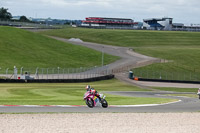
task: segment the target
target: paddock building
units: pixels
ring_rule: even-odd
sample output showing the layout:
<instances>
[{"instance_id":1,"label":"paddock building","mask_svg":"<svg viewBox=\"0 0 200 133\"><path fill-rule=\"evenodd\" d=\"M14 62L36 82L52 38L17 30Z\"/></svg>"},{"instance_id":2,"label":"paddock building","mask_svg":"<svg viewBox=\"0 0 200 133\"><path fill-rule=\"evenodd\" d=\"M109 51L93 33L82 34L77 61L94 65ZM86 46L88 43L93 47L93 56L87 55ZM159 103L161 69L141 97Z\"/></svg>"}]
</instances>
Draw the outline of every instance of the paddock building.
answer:
<instances>
[{"instance_id":1,"label":"paddock building","mask_svg":"<svg viewBox=\"0 0 200 133\"><path fill-rule=\"evenodd\" d=\"M173 18L163 17L165 18L156 18L144 19L143 22L143 29L150 30L160 30L175 31L200 31L200 24L192 24L188 26L187 26L182 23L173 23Z\"/></svg>"},{"instance_id":2,"label":"paddock building","mask_svg":"<svg viewBox=\"0 0 200 133\"><path fill-rule=\"evenodd\" d=\"M143 29L152 30L172 30L172 22L173 18L152 18L148 19L144 19L143 22Z\"/></svg>"},{"instance_id":3,"label":"paddock building","mask_svg":"<svg viewBox=\"0 0 200 133\"><path fill-rule=\"evenodd\" d=\"M185 24L179 23L173 23L173 27L172 30L175 31L195 31L199 32L200 30L200 24L192 24L188 26L183 25Z\"/></svg>"}]
</instances>

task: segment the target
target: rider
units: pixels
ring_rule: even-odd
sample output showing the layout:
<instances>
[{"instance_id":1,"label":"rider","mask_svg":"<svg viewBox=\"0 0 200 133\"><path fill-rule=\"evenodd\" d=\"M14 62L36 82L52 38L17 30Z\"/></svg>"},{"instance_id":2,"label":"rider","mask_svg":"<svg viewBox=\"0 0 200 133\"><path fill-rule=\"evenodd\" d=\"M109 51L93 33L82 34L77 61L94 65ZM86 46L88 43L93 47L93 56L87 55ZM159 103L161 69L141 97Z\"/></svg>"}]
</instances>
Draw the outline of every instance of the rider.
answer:
<instances>
[{"instance_id":1,"label":"rider","mask_svg":"<svg viewBox=\"0 0 200 133\"><path fill-rule=\"evenodd\" d=\"M198 92L197 94L200 95L200 89L199 87Z\"/></svg>"},{"instance_id":2,"label":"rider","mask_svg":"<svg viewBox=\"0 0 200 133\"><path fill-rule=\"evenodd\" d=\"M86 90L90 92L90 93L95 95L95 96L99 98L99 99L101 103L101 99L99 94L95 89L90 87L90 85L87 85L86 88Z\"/></svg>"}]
</instances>

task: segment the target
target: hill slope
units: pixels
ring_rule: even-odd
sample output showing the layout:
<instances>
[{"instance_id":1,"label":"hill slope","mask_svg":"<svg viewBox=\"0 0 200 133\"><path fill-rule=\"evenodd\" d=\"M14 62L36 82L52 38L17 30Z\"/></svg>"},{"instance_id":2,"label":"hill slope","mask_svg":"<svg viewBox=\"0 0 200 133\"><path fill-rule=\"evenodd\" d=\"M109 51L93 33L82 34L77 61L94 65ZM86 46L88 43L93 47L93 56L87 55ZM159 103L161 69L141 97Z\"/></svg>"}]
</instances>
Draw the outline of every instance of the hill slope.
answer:
<instances>
[{"instance_id":1,"label":"hill slope","mask_svg":"<svg viewBox=\"0 0 200 133\"><path fill-rule=\"evenodd\" d=\"M68 38L74 37L79 38L85 41L95 42L104 44L122 46L127 47L131 47L137 52L150 56L164 59L173 61L169 63L159 64L155 64L144 68L144 69L158 71L162 70L164 72L181 72L179 73L188 72L200 72L199 65L200 67L200 32L196 32L166 31L156 31L122 30L116 30L98 29L70 28L65 29L55 30L50 31L42 32L42 34L46 34L56 36Z\"/></svg>"},{"instance_id":2,"label":"hill slope","mask_svg":"<svg viewBox=\"0 0 200 133\"><path fill-rule=\"evenodd\" d=\"M49 68L56 67L63 67L61 68L68 67L87 67L96 66L101 64L101 52L94 51L94 50L83 47L61 42L44 36L39 34L15 28L7 27L0 27L0 68L13 68L13 66L22 67L34 68L39 67ZM111 56L109 55L105 55L105 63L107 64L116 60L118 57Z\"/></svg>"}]
</instances>

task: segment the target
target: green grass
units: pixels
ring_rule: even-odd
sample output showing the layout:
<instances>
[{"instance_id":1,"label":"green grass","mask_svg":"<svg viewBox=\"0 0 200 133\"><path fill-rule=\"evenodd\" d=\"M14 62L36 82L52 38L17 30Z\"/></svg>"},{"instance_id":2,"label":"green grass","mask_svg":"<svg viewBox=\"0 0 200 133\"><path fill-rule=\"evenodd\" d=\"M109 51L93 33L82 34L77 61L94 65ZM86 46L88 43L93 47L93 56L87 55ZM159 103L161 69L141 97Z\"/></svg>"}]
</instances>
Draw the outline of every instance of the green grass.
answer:
<instances>
[{"instance_id":1,"label":"green grass","mask_svg":"<svg viewBox=\"0 0 200 133\"><path fill-rule=\"evenodd\" d=\"M111 105L133 105L148 104L162 104L164 103L178 101L175 99L159 98L155 98L139 97L131 97L119 96L107 94L105 95L107 96L106 99L109 103Z\"/></svg>"},{"instance_id":2,"label":"green grass","mask_svg":"<svg viewBox=\"0 0 200 133\"><path fill-rule=\"evenodd\" d=\"M38 67L43 68L53 68L57 67L66 68L72 67L70 68L91 67L101 65L101 61L102 53L85 47L72 45L73 44L66 43L52 39L36 33L34 33L20 29L8 27L4 27L0 26L0 69L0 73L3 69L8 68L13 69L13 66L28 68L34 68ZM108 64L120 58L105 54L105 64Z\"/></svg>"},{"instance_id":3,"label":"green grass","mask_svg":"<svg viewBox=\"0 0 200 133\"><path fill-rule=\"evenodd\" d=\"M64 84L66 83L57 84L51 83L53 84L0 84L0 105L85 105L85 102L83 100L83 96L86 91L85 90L86 83L72 83ZM122 105L135 104L143 104L164 103L174 101L173 99L153 98L124 97L120 96L110 95L105 93L106 97L107 100L110 105L119 105L124 104ZM111 80L95 82L90 83L90 85L100 92L105 91L147 91L147 90L125 84L115 79L114 79L112 80Z\"/></svg>"},{"instance_id":4,"label":"green grass","mask_svg":"<svg viewBox=\"0 0 200 133\"><path fill-rule=\"evenodd\" d=\"M170 73L172 72L176 72L181 75L184 71L189 73L192 72L200 74L200 70L199 68L200 64L199 59L200 61L200 32L196 32L166 31L148 31L126 30L118 30L96 29L72 28L67 28L65 29L54 30L42 32L44 34L66 38L79 38L85 41L101 43L109 45L113 45L126 47L130 47L134 49L134 51L147 55L172 61L171 63L157 64L152 65L145 67L139 70L149 70L166 72Z\"/></svg>"},{"instance_id":5,"label":"green grass","mask_svg":"<svg viewBox=\"0 0 200 133\"><path fill-rule=\"evenodd\" d=\"M197 93L198 89L199 88L180 88L166 87L153 87L153 89L161 90L164 91L168 91L181 92L192 92Z\"/></svg>"}]
</instances>

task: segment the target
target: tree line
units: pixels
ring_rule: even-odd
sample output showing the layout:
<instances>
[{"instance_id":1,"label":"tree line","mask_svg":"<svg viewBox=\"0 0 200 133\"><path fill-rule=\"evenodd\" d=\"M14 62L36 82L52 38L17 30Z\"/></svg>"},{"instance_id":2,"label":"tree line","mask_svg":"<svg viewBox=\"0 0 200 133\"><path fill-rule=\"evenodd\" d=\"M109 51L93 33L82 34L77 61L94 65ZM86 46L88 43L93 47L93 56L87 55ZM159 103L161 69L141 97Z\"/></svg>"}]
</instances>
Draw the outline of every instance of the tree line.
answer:
<instances>
[{"instance_id":1,"label":"tree line","mask_svg":"<svg viewBox=\"0 0 200 133\"><path fill-rule=\"evenodd\" d=\"M9 11L8 13L8 9L3 7L1 8L0 9L0 21L12 21L12 15ZM21 16L19 20L21 22L30 22L30 20L26 18L28 17L24 16Z\"/></svg>"}]
</instances>

